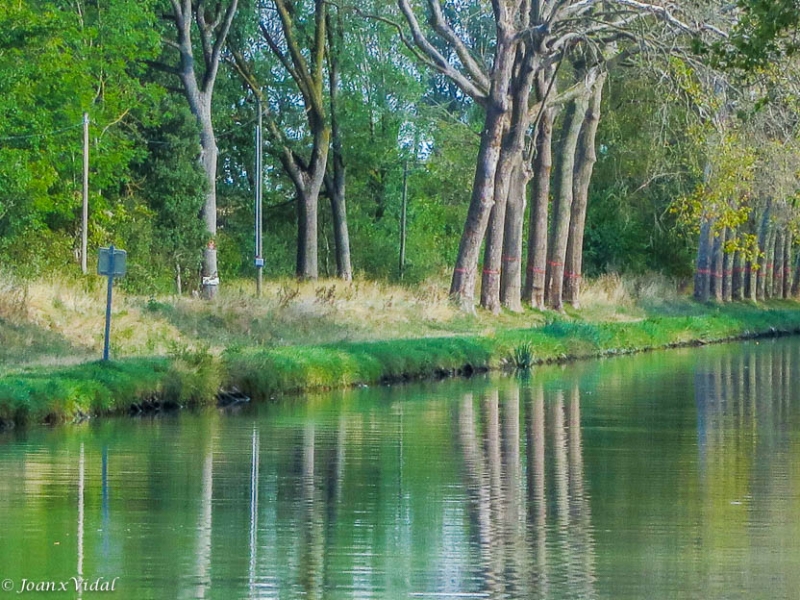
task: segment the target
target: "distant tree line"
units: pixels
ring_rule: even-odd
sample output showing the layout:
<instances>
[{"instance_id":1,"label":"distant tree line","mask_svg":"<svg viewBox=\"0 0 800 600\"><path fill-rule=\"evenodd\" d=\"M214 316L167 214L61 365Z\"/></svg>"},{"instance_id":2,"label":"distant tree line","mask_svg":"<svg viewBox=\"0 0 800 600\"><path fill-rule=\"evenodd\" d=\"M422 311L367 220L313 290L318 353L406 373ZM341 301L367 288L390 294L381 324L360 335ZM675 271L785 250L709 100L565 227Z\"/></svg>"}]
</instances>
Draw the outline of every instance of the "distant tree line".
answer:
<instances>
[{"instance_id":1,"label":"distant tree line","mask_svg":"<svg viewBox=\"0 0 800 600\"><path fill-rule=\"evenodd\" d=\"M395 3L310 0L22 0L0 6L0 252L5 269L32 275L79 265L82 114L91 116L89 248L112 243L129 248L131 272L124 285L141 292L200 289L212 297L220 280L252 274L256 122L263 122L266 275L397 278L404 187L408 198L405 282L450 275L452 298L470 311L476 302L488 310L579 306L582 277L609 271L656 271L693 280L698 299L733 300L791 296L797 292L797 104L795 47L798 12L793 2L750 2L721 6L713 0L677 5L659 0L399 0Z\"/></svg>"}]
</instances>

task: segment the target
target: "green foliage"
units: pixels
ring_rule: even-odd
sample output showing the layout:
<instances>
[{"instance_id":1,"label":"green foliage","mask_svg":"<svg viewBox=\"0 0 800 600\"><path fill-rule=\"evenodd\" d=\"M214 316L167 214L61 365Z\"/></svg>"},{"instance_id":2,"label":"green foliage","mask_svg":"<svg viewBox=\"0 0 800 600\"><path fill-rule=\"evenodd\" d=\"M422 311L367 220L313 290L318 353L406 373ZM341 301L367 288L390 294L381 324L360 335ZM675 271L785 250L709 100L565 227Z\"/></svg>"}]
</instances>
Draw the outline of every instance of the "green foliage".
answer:
<instances>
[{"instance_id":1,"label":"green foliage","mask_svg":"<svg viewBox=\"0 0 800 600\"><path fill-rule=\"evenodd\" d=\"M129 247L131 272L124 282L128 289L149 292L162 292L175 288L159 282L158 275L171 273L173 282L179 275L187 283L197 283L201 259L201 251L206 235L202 220L198 218L204 202L204 195L207 183L199 163L196 139L198 134L196 121L180 99L168 96L161 102L160 119L151 126L142 128L139 133L149 152L132 164L132 172L142 190L139 194L147 204L134 206L125 234Z\"/></svg>"},{"instance_id":2,"label":"green foliage","mask_svg":"<svg viewBox=\"0 0 800 600\"><path fill-rule=\"evenodd\" d=\"M515 347L509 362L515 369L523 371L528 371L532 368L536 361L534 347L531 342L523 342L523 343Z\"/></svg>"},{"instance_id":3,"label":"green foliage","mask_svg":"<svg viewBox=\"0 0 800 600\"><path fill-rule=\"evenodd\" d=\"M716 43L713 47L715 58L723 67L756 70L785 56L794 56L799 48L796 34L800 23L800 7L795 0L738 0L737 7L741 13L737 25L729 39Z\"/></svg>"},{"instance_id":4,"label":"green foliage","mask_svg":"<svg viewBox=\"0 0 800 600\"><path fill-rule=\"evenodd\" d=\"M179 346L174 344L170 353L170 367L163 381L161 394L163 398L180 405L209 403L215 400L222 383L222 372L219 364L215 357L210 353L208 347L202 347L194 349Z\"/></svg>"},{"instance_id":5,"label":"green foliage","mask_svg":"<svg viewBox=\"0 0 800 600\"><path fill-rule=\"evenodd\" d=\"M5 32L0 47L0 161L0 253L10 260L11 267L30 274L72 262L80 225L82 114L88 111L91 119L91 246L108 241L107 233L118 221L120 192L130 181L127 165L139 152L123 129L133 115L147 105L155 90L139 79L144 61L153 57L159 42L150 25L154 16L147 1L119 0L82 7L56 0L21 0L0 6L0 28Z\"/></svg>"}]
</instances>

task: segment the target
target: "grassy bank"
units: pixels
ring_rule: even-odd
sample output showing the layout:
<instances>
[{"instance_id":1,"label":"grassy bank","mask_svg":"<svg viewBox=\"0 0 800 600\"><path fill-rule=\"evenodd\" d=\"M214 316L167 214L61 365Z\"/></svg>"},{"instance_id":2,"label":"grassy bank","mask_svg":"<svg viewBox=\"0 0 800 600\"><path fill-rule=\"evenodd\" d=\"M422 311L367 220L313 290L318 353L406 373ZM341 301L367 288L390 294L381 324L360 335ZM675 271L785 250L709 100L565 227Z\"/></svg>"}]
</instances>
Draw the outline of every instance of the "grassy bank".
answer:
<instances>
[{"instance_id":1,"label":"grassy bank","mask_svg":"<svg viewBox=\"0 0 800 600\"><path fill-rule=\"evenodd\" d=\"M630 353L655 349L718 342L740 338L800 332L800 309L792 303L768 308L757 308L748 306L710 307L707 315L656 316L633 322L589 322L558 319L537 327L496 331L492 335L390 340L378 342L278 348L255 348L237 349L224 353L222 360L228 384L259 400L283 393L460 374L515 367L516 362L539 364Z\"/></svg>"},{"instance_id":2,"label":"grassy bank","mask_svg":"<svg viewBox=\"0 0 800 600\"><path fill-rule=\"evenodd\" d=\"M79 420L104 414L127 412L142 412L157 408L212 403L222 385L221 366L214 357L202 351L177 353L168 358L131 358L108 362L98 361L69 366L20 369L0 376L0 428L29 423L50 423Z\"/></svg>"},{"instance_id":3,"label":"grassy bank","mask_svg":"<svg viewBox=\"0 0 800 600\"><path fill-rule=\"evenodd\" d=\"M446 336L329 342L318 344L233 344L219 353L208 347L191 348L174 342L164 357L129 357L109 363L83 361L72 365L59 363L61 346L56 345L57 355L38 359L31 364L7 366L0 376L0 424L14 424L73 421L100 414L146 410L152 407L215 403L219 390L235 390L257 400L300 391L463 374L494 369L513 368L517 362L537 364L728 340L737 338L800 332L800 306L793 302L779 302L757 307L752 305L702 306L678 298L645 309L641 297L634 306L613 309L604 302L574 314L558 315L529 311L520 315L505 315L505 319L534 321L534 327L484 327L491 315L459 316ZM24 326L0 320L5 330ZM636 311L649 312L649 316L637 316ZM418 332L418 322L408 328ZM58 342L69 345L66 336Z\"/></svg>"},{"instance_id":4,"label":"grassy bank","mask_svg":"<svg viewBox=\"0 0 800 600\"><path fill-rule=\"evenodd\" d=\"M103 344L104 288L95 277L77 283L57 279L26 282L1 277L0 292L0 423L71 421L103 413L143 410L154 406L214 403L220 390L237 390L257 400L285 393L507 368L517 361L539 363L730 339L743 336L800 331L800 305L793 302L718 307L693 303L677 292L677 284L657 277L630 279L608 276L590 283L583 295L583 309L560 315L537 311L465 314L451 307L442 282L408 288L368 282L324 281L300 284L290 280L267 283L262 298L254 299L251 282L228 285L217 302L209 303L195 298L139 297L117 292L113 311L112 364L95 363Z\"/></svg>"}]
</instances>

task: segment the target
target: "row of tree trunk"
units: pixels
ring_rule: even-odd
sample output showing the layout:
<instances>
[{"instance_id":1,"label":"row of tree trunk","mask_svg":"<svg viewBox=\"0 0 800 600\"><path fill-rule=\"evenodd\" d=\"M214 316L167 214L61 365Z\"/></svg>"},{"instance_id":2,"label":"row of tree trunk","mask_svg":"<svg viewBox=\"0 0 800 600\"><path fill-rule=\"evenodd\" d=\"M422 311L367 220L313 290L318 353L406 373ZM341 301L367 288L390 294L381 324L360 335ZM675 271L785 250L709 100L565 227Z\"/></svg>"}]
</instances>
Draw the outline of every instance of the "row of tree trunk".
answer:
<instances>
[{"instance_id":1,"label":"row of tree trunk","mask_svg":"<svg viewBox=\"0 0 800 600\"><path fill-rule=\"evenodd\" d=\"M776 219L774 204L770 202L751 219L747 232L755 238L757 247L751 249L743 248L740 242L741 232L718 224L713 217L704 217L701 226L696 265L694 295L697 300L704 302L710 301L725 302L750 300L756 301L797 297L800 287L800 254L796 258L793 253L793 235L787 226Z\"/></svg>"},{"instance_id":2,"label":"row of tree trunk","mask_svg":"<svg viewBox=\"0 0 800 600\"><path fill-rule=\"evenodd\" d=\"M556 68L536 69L537 53L518 50L515 63L509 65L511 75L503 97L489 104L475 178L473 197L451 285L451 294L471 309L480 248L484 244L479 305L496 313L503 307L516 311L521 310L523 301L538 309L551 308L562 311L564 301L579 306L583 243L590 180L596 159L595 142L600 115L600 106L606 74L599 65L583 69L577 66L555 153L553 149L553 132L558 109L555 87ZM523 273L523 238L526 204L529 186L531 201L528 230L528 250ZM536 94L534 110L530 109L532 92Z\"/></svg>"}]
</instances>

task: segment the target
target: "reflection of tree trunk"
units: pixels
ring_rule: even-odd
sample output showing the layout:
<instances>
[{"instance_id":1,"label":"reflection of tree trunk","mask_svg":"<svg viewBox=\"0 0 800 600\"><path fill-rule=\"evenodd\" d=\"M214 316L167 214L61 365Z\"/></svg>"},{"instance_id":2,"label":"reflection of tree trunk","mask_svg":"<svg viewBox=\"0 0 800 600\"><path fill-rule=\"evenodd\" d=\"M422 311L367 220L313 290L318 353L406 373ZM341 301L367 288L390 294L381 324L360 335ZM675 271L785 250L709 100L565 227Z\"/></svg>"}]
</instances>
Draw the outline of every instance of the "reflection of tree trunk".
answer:
<instances>
[{"instance_id":1,"label":"reflection of tree trunk","mask_svg":"<svg viewBox=\"0 0 800 600\"><path fill-rule=\"evenodd\" d=\"M520 516L520 504L519 500L521 463L520 458L520 431L519 427L520 411L520 389L518 385L512 385L507 392L507 396L503 404L504 411L503 420L503 446L505 461L504 479L505 483L505 498L507 505L506 513L509 525L517 526Z\"/></svg>"},{"instance_id":2,"label":"reflection of tree trunk","mask_svg":"<svg viewBox=\"0 0 800 600\"><path fill-rule=\"evenodd\" d=\"M506 560L505 549L499 525L505 522L502 478L503 472L502 463L499 409L499 395L496 388L487 394L484 402L486 434L486 453L489 473L490 499L490 535L487 550L487 581L492 592L501 593L504 585L503 578L504 567Z\"/></svg>"},{"instance_id":3,"label":"reflection of tree trunk","mask_svg":"<svg viewBox=\"0 0 800 600\"><path fill-rule=\"evenodd\" d=\"M476 431L477 426L474 408L474 400L472 394L466 394L460 403L459 416L459 439L464 458L465 469L468 482L467 489L470 498L469 511L470 521L477 534L477 544L481 554L481 565L488 565L491 558L487 556L491 542L491 500L489 487L486 480L486 469L483 451L478 442Z\"/></svg>"},{"instance_id":4,"label":"reflection of tree trunk","mask_svg":"<svg viewBox=\"0 0 800 600\"><path fill-rule=\"evenodd\" d=\"M756 409L756 399L758 395L757 377L758 373L758 366L756 357L754 353L750 353L749 357L747 374L748 392L748 397L750 400L749 413L751 416L752 421L751 421L753 430L755 429Z\"/></svg>"},{"instance_id":5,"label":"reflection of tree trunk","mask_svg":"<svg viewBox=\"0 0 800 600\"><path fill-rule=\"evenodd\" d=\"M524 506L522 495L523 486L520 450L521 450L520 425L520 385L516 383L509 388L503 406L503 441L505 461L504 480L505 484L504 509L506 519L503 529L505 551L509 562L505 570L514 581L523 581L528 559L527 552L529 547L526 537Z\"/></svg>"},{"instance_id":6,"label":"reflection of tree trunk","mask_svg":"<svg viewBox=\"0 0 800 600\"><path fill-rule=\"evenodd\" d=\"M213 452L210 446L204 459L201 478L201 512L197 530L198 531L196 557L196 579L197 583L192 598L205 598L210 590L211 580L211 550L212 528L213 486Z\"/></svg>"},{"instance_id":7,"label":"reflection of tree trunk","mask_svg":"<svg viewBox=\"0 0 800 600\"><path fill-rule=\"evenodd\" d=\"M783 378L784 390L783 399L787 412L791 407L793 378L792 377L792 358L790 354L791 350L787 347L782 347L783 365Z\"/></svg>"},{"instance_id":8,"label":"reflection of tree trunk","mask_svg":"<svg viewBox=\"0 0 800 600\"><path fill-rule=\"evenodd\" d=\"M576 564L579 568L580 590L580 596L586 598L595 598L594 589L595 575L593 539L591 532L591 516L590 503L584 487L584 469L582 455L582 440L580 394L579 386L575 384L571 392L568 410L568 427L571 500L571 512L575 519L574 526L574 551L577 555Z\"/></svg>"},{"instance_id":9,"label":"reflection of tree trunk","mask_svg":"<svg viewBox=\"0 0 800 600\"><path fill-rule=\"evenodd\" d=\"M547 536L547 510L545 476L545 426L544 393L542 382L538 381L534 391L528 413L528 420L527 461L529 465L529 518L532 524L535 535L535 561L537 573L536 579L538 586L541 590L541 597L548 598L548 585Z\"/></svg>"},{"instance_id":10,"label":"reflection of tree trunk","mask_svg":"<svg viewBox=\"0 0 800 600\"><path fill-rule=\"evenodd\" d=\"M258 430L254 428L252 435L251 450L251 475L250 518L249 555L248 586L249 594L251 598L256 597L257 560L258 538L257 540L258 528L258 488L260 465L259 457L260 451L260 439Z\"/></svg>"},{"instance_id":11,"label":"reflection of tree trunk","mask_svg":"<svg viewBox=\"0 0 800 600\"><path fill-rule=\"evenodd\" d=\"M303 522L300 552L300 578L305 597L315 599L324 597L324 544L321 515L319 513L320 503L316 493L316 485L315 466L316 458L315 445L316 437L314 424L306 424L303 436L302 481Z\"/></svg>"},{"instance_id":12,"label":"reflection of tree trunk","mask_svg":"<svg viewBox=\"0 0 800 600\"><path fill-rule=\"evenodd\" d=\"M76 534L77 540L77 560L76 573L78 577L82 579L84 574L84 553L85 531L85 449L84 442L81 442L79 451L78 470L78 509L77 530ZM78 598L82 598L82 590L79 589Z\"/></svg>"},{"instance_id":13,"label":"reflection of tree trunk","mask_svg":"<svg viewBox=\"0 0 800 600\"><path fill-rule=\"evenodd\" d=\"M570 509L569 504L569 468L564 416L564 395L563 390L558 390L551 406L552 415L553 455L553 461L555 472L555 491L556 519L561 538L560 543L564 556L569 556L569 541L565 533L568 529Z\"/></svg>"}]
</instances>

